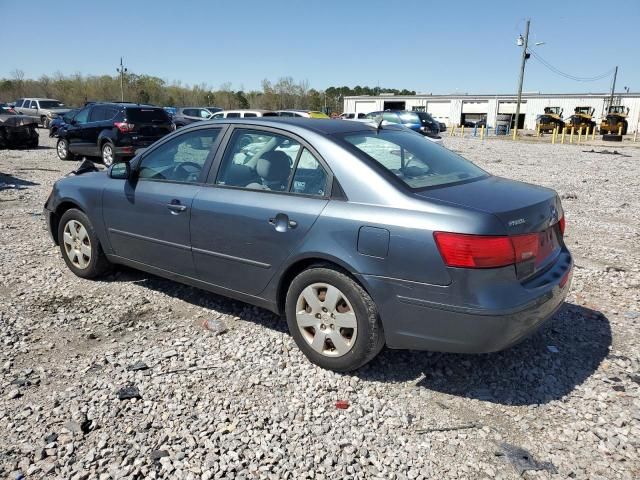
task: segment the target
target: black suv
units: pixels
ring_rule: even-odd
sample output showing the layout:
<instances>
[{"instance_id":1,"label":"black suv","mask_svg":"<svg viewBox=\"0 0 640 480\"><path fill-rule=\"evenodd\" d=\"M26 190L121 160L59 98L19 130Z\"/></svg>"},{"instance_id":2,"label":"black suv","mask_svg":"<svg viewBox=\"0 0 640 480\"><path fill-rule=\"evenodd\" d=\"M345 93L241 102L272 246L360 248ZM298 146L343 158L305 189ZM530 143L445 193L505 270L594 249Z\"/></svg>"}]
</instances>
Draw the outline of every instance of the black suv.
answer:
<instances>
[{"instance_id":1,"label":"black suv","mask_svg":"<svg viewBox=\"0 0 640 480\"><path fill-rule=\"evenodd\" d=\"M160 138L174 130L175 126L166 112L160 107L128 103L94 103L86 106L77 112L71 121L63 125L58 131L57 154L63 160L72 159L77 155L101 157L104 164L108 166L117 161L133 157L138 149L146 148Z\"/></svg>"},{"instance_id":2,"label":"black suv","mask_svg":"<svg viewBox=\"0 0 640 480\"><path fill-rule=\"evenodd\" d=\"M222 109L215 107L177 107L173 119L177 129L178 128L185 126L194 122L209 119L212 114L222 110Z\"/></svg>"}]
</instances>

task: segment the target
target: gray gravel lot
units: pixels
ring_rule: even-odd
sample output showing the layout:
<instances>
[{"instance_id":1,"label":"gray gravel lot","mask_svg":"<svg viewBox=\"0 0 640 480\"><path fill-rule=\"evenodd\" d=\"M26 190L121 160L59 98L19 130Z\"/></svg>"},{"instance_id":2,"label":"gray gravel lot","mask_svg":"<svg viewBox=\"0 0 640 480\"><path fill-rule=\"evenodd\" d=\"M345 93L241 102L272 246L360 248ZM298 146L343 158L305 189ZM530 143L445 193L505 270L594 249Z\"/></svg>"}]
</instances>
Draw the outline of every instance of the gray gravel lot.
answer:
<instances>
[{"instance_id":1,"label":"gray gravel lot","mask_svg":"<svg viewBox=\"0 0 640 480\"><path fill-rule=\"evenodd\" d=\"M344 375L324 371L310 364L296 348L281 318L257 308L132 270L120 269L102 281L84 281L68 271L45 229L40 211L54 181L74 166L57 159L53 143L42 129L39 150L0 151L0 382L0 477L77 479L156 478L316 479L343 478L417 479L436 478L521 478L500 446L504 442L528 450L547 470L523 472L524 478L640 479L640 246L640 148L616 147L628 156L582 153L585 147L490 140L446 138L446 144L494 174L553 187L563 196L567 219L567 241L576 259L573 288L565 306L543 330L509 351L487 355L460 355L384 350L376 360L356 373ZM202 327L203 320L223 319L229 331L219 336ZM118 390L134 385L140 398L119 400ZM348 409L336 409L336 400L347 400Z\"/></svg>"}]
</instances>

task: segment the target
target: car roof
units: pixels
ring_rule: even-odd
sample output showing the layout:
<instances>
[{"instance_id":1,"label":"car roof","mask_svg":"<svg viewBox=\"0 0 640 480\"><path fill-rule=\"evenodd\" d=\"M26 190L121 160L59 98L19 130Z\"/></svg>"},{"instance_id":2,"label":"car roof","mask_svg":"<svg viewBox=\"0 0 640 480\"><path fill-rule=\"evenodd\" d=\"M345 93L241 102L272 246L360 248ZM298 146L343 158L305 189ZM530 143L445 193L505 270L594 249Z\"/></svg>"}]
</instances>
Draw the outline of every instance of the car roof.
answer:
<instances>
[{"instance_id":1,"label":"car roof","mask_svg":"<svg viewBox=\"0 0 640 480\"><path fill-rule=\"evenodd\" d=\"M45 100L57 101L59 102L61 101L53 98L48 98L30 97L20 97L26 100L34 100L38 101Z\"/></svg>"},{"instance_id":2,"label":"car roof","mask_svg":"<svg viewBox=\"0 0 640 480\"><path fill-rule=\"evenodd\" d=\"M288 126L301 128L321 134L328 135L363 131L376 130L374 125L363 122L359 122L346 120L324 119L319 119L296 117L260 117L247 119L237 118L213 120L206 120L192 125L193 128L207 124L237 124L253 126L265 126L277 128L284 125ZM385 130L405 131L404 126L384 125Z\"/></svg>"},{"instance_id":3,"label":"car roof","mask_svg":"<svg viewBox=\"0 0 640 480\"><path fill-rule=\"evenodd\" d=\"M240 112L238 113L249 112L268 113L272 112L271 110L259 109L235 109L231 110L222 110L215 113L233 113Z\"/></svg>"}]
</instances>

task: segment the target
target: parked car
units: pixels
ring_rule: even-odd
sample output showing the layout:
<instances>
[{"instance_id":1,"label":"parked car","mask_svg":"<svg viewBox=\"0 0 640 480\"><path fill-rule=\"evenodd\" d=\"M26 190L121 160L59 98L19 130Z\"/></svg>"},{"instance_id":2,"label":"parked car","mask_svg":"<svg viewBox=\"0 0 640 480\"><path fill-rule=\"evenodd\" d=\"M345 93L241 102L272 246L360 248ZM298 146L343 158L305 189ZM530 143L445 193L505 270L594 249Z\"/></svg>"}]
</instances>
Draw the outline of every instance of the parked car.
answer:
<instances>
[{"instance_id":1,"label":"parked car","mask_svg":"<svg viewBox=\"0 0 640 480\"><path fill-rule=\"evenodd\" d=\"M300 110L292 109L286 110L280 110L276 111L277 115L283 117L299 117L321 119L329 119L330 117L324 113L319 111Z\"/></svg>"},{"instance_id":2,"label":"parked car","mask_svg":"<svg viewBox=\"0 0 640 480\"><path fill-rule=\"evenodd\" d=\"M123 264L250 303L284 315L296 344L313 363L338 371L352 370L370 361L384 347L467 353L493 352L509 347L537 330L562 305L569 288L573 263L563 239L564 219L560 197L550 189L493 176L451 151L433 144L399 125L374 126L352 121L337 122L279 118L275 119L206 121L187 126L160 140L130 161L111 165L110 169L68 176L55 182L44 211L48 227L69 269L81 278L98 278L113 264Z\"/></svg>"},{"instance_id":3,"label":"parked car","mask_svg":"<svg viewBox=\"0 0 640 480\"><path fill-rule=\"evenodd\" d=\"M345 112L338 117L341 119L361 119L365 118L366 114L363 113Z\"/></svg>"},{"instance_id":4,"label":"parked car","mask_svg":"<svg viewBox=\"0 0 640 480\"><path fill-rule=\"evenodd\" d=\"M7 106L0 106L0 149L5 148L38 148L39 136L36 130L38 124L37 119L31 116L20 115L11 108Z\"/></svg>"},{"instance_id":5,"label":"parked car","mask_svg":"<svg viewBox=\"0 0 640 480\"><path fill-rule=\"evenodd\" d=\"M6 103L0 103L0 113L5 113L9 112L13 113L17 113L14 108L13 105Z\"/></svg>"},{"instance_id":6,"label":"parked car","mask_svg":"<svg viewBox=\"0 0 640 480\"><path fill-rule=\"evenodd\" d=\"M487 125L487 121L486 117L484 117L480 119L472 119L466 120L462 123L464 124L465 128L481 128L482 126L486 127Z\"/></svg>"},{"instance_id":7,"label":"parked car","mask_svg":"<svg viewBox=\"0 0 640 480\"><path fill-rule=\"evenodd\" d=\"M75 115L80 109L73 109L68 112L51 120L49 124L49 137L58 137L58 131L60 127L66 124L69 124Z\"/></svg>"},{"instance_id":8,"label":"parked car","mask_svg":"<svg viewBox=\"0 0 640 480\"><path fill-rule=\"evenodd\" d=\"M43 128L48 128L51 120L68 112L71 109L66 107L64 103L54 99L38 98L23 98L16 100L14 106L15 110L19 113L32 116L39 118L40 124Z\"/></svg>"},{"instance_id":9,"label":"parked car","mask_svg":"<svg viewBox=\"0 0 640 480\"><path fill-rule=\"evenodd\" d=\"M60 159L65 160L72 159L77 155L81 155L93 157L101 157L104 164L108 166L115 162L133 157L138 149L147 147L176 128L166 112L159 107L129 103L94 103L79 110L69 122L61 125L57 131L58 140L57 145L57 153Z\"/></svg>"},{"instance_id":10,"label":"parked car","mask_svg":"<svg viewBox=\"0 0 640 480\"><path fill-rule=\"evenodd\" d=\"M277 113L267 110L263 110L240 109L236 110L222 110L215 113L211 116L211 119L236 118L249 118L262 117L277 116Z\"/></svg>"},{"instance_id":11,"label":"parked car","mask_svg":"<svg viewBox=\"0 0 640 480\"><path fill-rule=\"evenodd\" d=\"M399 111L386 110L388 111L369 112L363 119L355 119L352 121L363 122L378 122L381 120L386 124L397 124L414 131L422 135L431 142L443 145L443 140L439 133L439 125L427 112Z\"/></svg>"},{"instance_id":12,"label":"parked car","mask_svg":"<svg viewBox=\"0 0 640 480\"><path fill-rule=\"evenodd\" d=\"M172 119L178 129L179 128L185 126L194 122L209 119L215 113L223 109L213 107L177 107L173 115Z\"/></svg>"}]
</instances>

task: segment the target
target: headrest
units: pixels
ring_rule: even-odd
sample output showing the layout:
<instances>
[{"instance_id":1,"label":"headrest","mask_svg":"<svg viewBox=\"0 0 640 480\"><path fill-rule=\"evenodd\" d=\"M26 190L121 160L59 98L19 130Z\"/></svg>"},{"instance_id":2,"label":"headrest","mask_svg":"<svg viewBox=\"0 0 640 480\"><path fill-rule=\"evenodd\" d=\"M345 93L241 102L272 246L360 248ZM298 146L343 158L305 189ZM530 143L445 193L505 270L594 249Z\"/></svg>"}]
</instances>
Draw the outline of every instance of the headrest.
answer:
<instances>
[{"instance_id":1,"label":"headrest","mask_svg":"<svg viewBox=\"0 0 640 480\"><path fill-rule=\"evenodd\" d=\"M256 167L257 174L266 181L284 181L289 177L290 171L290 159L288 155L281 151L276 151L272 150L264 153L258 161Z\"/></svg>"}]
</instances>

